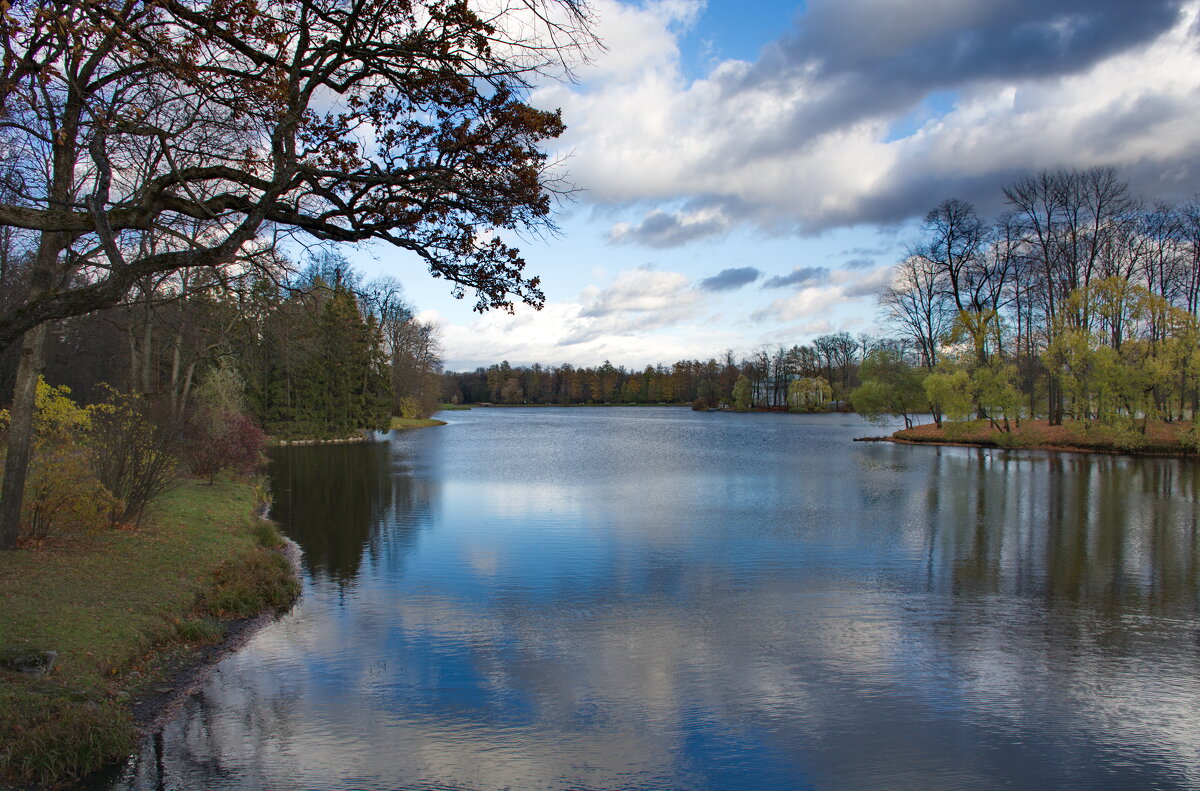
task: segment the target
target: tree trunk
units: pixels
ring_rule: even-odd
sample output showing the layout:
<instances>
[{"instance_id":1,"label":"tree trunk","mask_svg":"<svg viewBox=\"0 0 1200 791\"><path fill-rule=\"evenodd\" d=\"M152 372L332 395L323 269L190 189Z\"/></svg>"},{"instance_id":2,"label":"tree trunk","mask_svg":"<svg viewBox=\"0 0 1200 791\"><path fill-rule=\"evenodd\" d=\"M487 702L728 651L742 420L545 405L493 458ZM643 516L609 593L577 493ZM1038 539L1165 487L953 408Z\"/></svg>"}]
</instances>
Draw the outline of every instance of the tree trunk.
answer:
<instances>
[{"instance_id":1,"label":"tree trunk","mask_svg":"<svg viewBox=\"0 0 1200 791\"><path fill-rule=\"evenodd\" d=\"M137 391L138 384L141 379L139 368L140 359L137 346L137 335L135 328L132 307L129 311L129 323L127 327L127 338L129 358L128 384L127 391L132 394Z\"/></svg>"},{"instance_id":2,"label":"tree trunk","mask_svg":"<svg viewBox=\"0 0 1200 791\"><path fill-rule=\"evenodd\" d=\"M182 412L182 405L179 392L180 382L182 335L182 328L176 331L173 341L171 373L169 388L170 392L169 399L172 418L177 418Z\"/></svg>"},{"instance_id":3,"label":"tree trunk","mask_svg":"<svg viewBox=\"0 0 1200 791\"><path fill-rule=\"evenodd\" d=\"M1064 401L1059 380L1057 376L1051 373L1048 380L1048 424L1053 426L1062 425L1064 409Z\"/></svg>"},{"instance_id":4,"label":"tree trunk","mask_svg":"<svg viewBox=\"0 0 1200 791\"><path fill-rule=\"evenodd\" d=\"M23 338L16 379L10 422L7 453L2 486L0 486L0 549L15 549L19 530L25 484L31 459L34 429L33 422L38 378L44 364L47 324L41 324L27 332Z\"/></svg>"},{"instance_id":5,"label":"tree trunk","mask_svg":"<svg viewBox=\"0 0 1200 791\"><path fill-rule=\"evenodd\" d=\"M153 393L156 387L156 382L152 384L152 374L156 372L152 363L152 314L148 304L145 309L144 322L142 330L143 337L142 342L142 361L141 365L142 379L140 387L140 391L144 396Z\"/></svg>"},{"instance_id":6,"label":"tree trunk","mask_svg":"<svg viewBox=\"0 0 1200 791\"><path fill-rule=\"evenodd\" d=\"M194 359L187 366L181 391L179 401L179 415L182 415L188 408L190 400L190 393L194 377L194 373L197 363Z\"/></svg>"}]
</instances>

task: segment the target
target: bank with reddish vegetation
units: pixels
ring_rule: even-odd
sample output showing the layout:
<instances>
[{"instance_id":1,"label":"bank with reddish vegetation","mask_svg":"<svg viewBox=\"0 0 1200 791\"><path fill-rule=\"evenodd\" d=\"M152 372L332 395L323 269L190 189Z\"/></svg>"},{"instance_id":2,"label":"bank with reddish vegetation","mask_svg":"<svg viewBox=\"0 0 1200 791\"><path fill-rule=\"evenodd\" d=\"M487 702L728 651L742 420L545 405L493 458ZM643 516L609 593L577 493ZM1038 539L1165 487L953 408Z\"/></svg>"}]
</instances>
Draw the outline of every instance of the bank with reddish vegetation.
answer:
<instances>
[{"instance_id":1,"label":"bank with reddish vegetation","mask_svg":"<svg viewBox=\"0 0 1200 791\"><path fill-rule=\"evenodd\" d=\"M980 420L955 423L946 422L940 427L933 423L920 425L898 431L890 436L893 441L902 443L979 446L1011 449L1017 448L1094 452L1174 455L1196 455L1200 445L1192 422L1168 422L1160 421L1134 422L1124 426L1089 425L1080 421L1067 421L1059 425L1051 425L1045 420L1023 420L1009 425L1007 430L1002 426Z\"/></svg>"}]
</instances>

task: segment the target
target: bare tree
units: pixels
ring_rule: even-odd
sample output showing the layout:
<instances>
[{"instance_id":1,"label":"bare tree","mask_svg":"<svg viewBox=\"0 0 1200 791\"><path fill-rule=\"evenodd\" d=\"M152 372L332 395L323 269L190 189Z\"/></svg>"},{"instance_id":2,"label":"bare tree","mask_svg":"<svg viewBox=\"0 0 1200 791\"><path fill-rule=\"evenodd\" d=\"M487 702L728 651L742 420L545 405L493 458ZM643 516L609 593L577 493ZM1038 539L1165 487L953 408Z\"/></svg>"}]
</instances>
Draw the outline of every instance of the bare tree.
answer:
<instances>
[{"instance_id":1,"label":"bare tree","mask_svg":"<svg viewBox=\"0 0 1200 791\"><path fill-rule=\"evenodd\" d=\"M1046 346L1053 344L1055 328L1065 322L1071 326L1087 329L1092 321L1085 303L1061 315L1072 292L1091 283L1104 269L1104 255L1118 242L1124 223L1137 206L1126 183L1118 179L1113 168L1093 168L1085 171L1045 171L1018 180L1004 189L1005 198L1024 239L1023 248L1028 265L1024 270L1037 279L1036 294L1039 298ZM1048 379L1048 413L1051 424L1061 423L1063 415L1063 397L1057 377L1051 374Z\"/></svg>"},{"instance_id":2,"label":"bare tree","mask_svg":"<svg viewBox=\"0 0 1200 791\"><path fill-rule=\"evenodd\" d=\"M887 321L897 328L902 336L911 339L917 348L920 365L930 371L937 364L939 341L951 327L953 307L939 281L937 269L929 259L921 256L909 255L898 263L891 283L880 295L879 302Z\"/></svg>"},{"instance_id":3,"label":"bare tree","mask_svg":"<svg viewBox=\"0 0 1200 791\"><path fill-rule=\"evenodd\" d=\"M912 253L926 259L944 289L959 311L978 310L979 291L983 287L979 261L985 241L986 228L972 204L958 199L948 199L927 214L925 219L923 240Z\"/></svg>"}]
</instances>

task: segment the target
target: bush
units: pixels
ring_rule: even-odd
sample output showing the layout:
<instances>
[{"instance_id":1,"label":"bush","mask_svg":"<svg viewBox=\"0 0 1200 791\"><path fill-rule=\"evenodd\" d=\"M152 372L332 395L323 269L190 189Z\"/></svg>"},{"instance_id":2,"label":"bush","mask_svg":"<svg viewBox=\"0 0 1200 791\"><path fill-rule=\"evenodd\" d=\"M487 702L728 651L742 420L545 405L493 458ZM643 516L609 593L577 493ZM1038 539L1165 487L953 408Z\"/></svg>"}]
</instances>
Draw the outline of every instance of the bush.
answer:
<instances>
[{"instance_id":1,"label":"bush","mask_svg":"<svg viewBox=\"0 0 1200 791\"><path fill-rule=\"evenodd\" d=\"M1105 427L1108 441L1117 449L1128 451L1136 451L1145 445L1146 438L1137 420L1127 415L1114 415Z\"/></svg>"},{"instance_id":2,"label":"bush","mask_svg":"<svg viewBox=\"0 0 1200 791\"><path fill-rule=\"evenodd\" d=\"M127 754L133 747L136 735L133 723L117 702L98 703L90 701L55 700L48 696L37 702L35 710L17 712L13 720L23 726L10 728L0 722L0 777L7 777L22 785L47 785L61 781L63 777L77 777L100 768L115 755Z\"/></svg>"},{"instance_id":3,"label":"bush","mask_svg":"<svg viewBox=\"0 0 1200 791\"><path fill-rule=\"evenodd\" d=\"M407 396L398 399L397 404L399 416L403 418L422 418L428 416L420 403L414 398Z\"/></svg>"},{"instance_id":4,"label":"bush","mask_svg":"<svg viewBox=\"0 0 1200 791\"><path fill-rule=\"evenodd\" d=\"M191 617L176 623L176 636L181 640L188 643L201 644L214 643L224 637L226 630L220 622L209 618Z\"/></svg>"},{"instance_id":5,"label":"bush","mask_svg":"<svg viewBox=\"0 0 1200 791\"><path fill-rule=\"evenodd\" d=\"M260 546L270 549L278 549L284 546L284 539L277 527L273 522L263 519L257 519L252 527L252 533Z\"/></svg>"},{"instance_id":6,"label":"bush","mask_svg":"<svg viewBox=\"0 0 1200 791\"><path fill-rule=\"evenodd\" d=\"M64 386L52 387L40 378L37 384L34 444L22 507L19 541L41 541L63 532L77 532L104 526L115 499L95 475L90 466L93 450L77 441L90 430L94 410L77 405L70 397L70 389ZM7 427L9 413L0 410L0 426Z\"/></svg>"},{"instance_id":7,"label":"bush","mask_svg":"<svg viewBox=\"0 0 1200 791\"><path fill-rule=\"evenodd\" d=\"M945 422L942 427L946 438L955 441L970 441L980 439L980 435L987 431L988 425L986 421L975 419L952 422Z\"/></svg>"},{"instance_id":8,"label":"bush","mask_svg":"<svg viewBox=\"0 0 1200 791\"><path fill-rule=\"evenodd\" d=\"M139 523L150 504L178 482L178 451L180 443L180 434L169 419L151 420L149 405L142 398L122 393L106 385L106 396L103 402L93 407L89 440L95 451L92 455L92 468L100 482L114 495L117 501L110 512L111 523Z\"/></svg>"},{"instance_id":9,"label":"bush","mask_svg":"<svg viewBox=\"0 0 1200 791\"><path fill-rule=\"evenodd\" d=\"M43 445L39 448L31 466L22 507L21 539L40 541L62 532L79 532L104 526L119 502L95 476L90 463L91 450L75 446L73 441Z\"/></svg>"},{"instance_id":10,"label":"bush","mask_svg":"<svg viewBox=\"0 0 1200 791\"><path fill-rule=\"evenodd\" d=\"M262 452L265 442L265 434L250 418L243 414L203 408L195 411L187 421L185 454L190 472L199 477L206 477L211 485L217 474L227 469L246 474L254 472L262 462Z\"/></svg>"},{"instance_id":11,"label":"bush","mask_svg":"<svg viewBox=\"0 0 1200 791\"><path fill-rule=\"evenodd\" d=\"M1200 453L1200 415L1193 416L1192 423L1188 430L1182 436L1181 441L1185 448L1194 453Z\"/></svg>"},{"instance_id":12,"label":"bush","mask_svg":"<svg viewBox=\"0 0 1200 791\"><path fill-rule=\"evenodd\" d=\"M300 594L300 587L287 560L280 554L260 546L249 555L237 561L222 565L214 574L215 586L202 602L202 608L213 615L223 617L248 617L271 607L282 607L291 603Z\"/></svg>"}]
</instances>

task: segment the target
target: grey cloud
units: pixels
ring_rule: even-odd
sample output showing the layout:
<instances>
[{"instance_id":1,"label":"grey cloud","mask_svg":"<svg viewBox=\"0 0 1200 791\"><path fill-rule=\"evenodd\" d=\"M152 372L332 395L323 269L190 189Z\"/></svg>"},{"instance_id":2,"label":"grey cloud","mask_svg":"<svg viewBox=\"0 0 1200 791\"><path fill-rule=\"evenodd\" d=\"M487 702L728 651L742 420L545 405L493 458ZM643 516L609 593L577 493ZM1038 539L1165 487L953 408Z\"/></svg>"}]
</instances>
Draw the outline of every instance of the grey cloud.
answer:
<instances>
[{"instance_id":1,"label":"grey cloud","mask_svg":"<svg viewBox=\"0 0 1200 791\"><path fill-rule=\"evenodd\" d=\"M638 243L655 248L666 248L679 246L702 238L720 235L729 229L729 220L719 213L694 214L690 215L683 212L673 214L656 209L646 214L641 223L635 226L616 226L609 234L610 241L618 243Z\"/></svg>"},{"instance_id":2,"label":"grey cloud","mask_svg":"<svg viewBox=\"0 0 1200 791\"><path fill-rule=\"evenodd\" d=\"M1040 79L1079 72L1107 57L1148 42L1168 31L1181 17L1181 0L979 0L931 10L929 0L911 0L882 4L848 0L812 0L797 31L768 47L755 67L726 87L735 92L750 87L787 89L798 80L817 84L818 93L779 125L777 143L786 149L865 119L902 115L933 91L955 90L978 81Z\"/></svg>"},{"instance_id":3,"label":"grey cloud","mask_svg":"<svg viewBox=\"0 0 1200 791\"><path fill-rule=\"evenodd\" d=\"M966 175L930 174L927 160L922 159L906 165L898 170L887 183L883 184L856 204L841 211L818 218L818 223L822 228L865 223L887 224L898 223L910 218L922 216L950 196L973 203L982 216L994 216L1003 209L1003 195L1000 188L1029 173L1027 168L1002 169Z\"/></svg>"},{"instance_id":4,"label":"grey cloud","mask_svg":"<svg viewBox=\"0 0 1200 791\"><path fill-rule=\"evenodd\" d=\"M773 277L764 282L763 288L778 288L823 281L829 276L829 269L825 267L798 267L786 275Z\"/></svg>"},{"instance_id":5,"label":"grey cloud","mask_svg":"<svg viewBox=\"0 0 1200 791\"><path fill-rule=\"evenodd\" d=\"M842 265L844 269L864 269L872 267L875 263L872 259L863 257L846 260Z\"/></svg>"},{"instance_id":6,"label":"grey cloud","mask_svg":"<svg viewBox=\"0 0 1200 791\"><path fill-rule=\"evenodd\" d=\"M615 226L609 239L666 248L725 233L741 222L773 235L818 234L830 228L863 225L899 227L952 196L974 203L982 216L994 216L1004 209L1001 187L1036 170L1111 165L1138 192L1169 201L1188 198L1200 177L1200 143L1180 131L1193 128L1200 91L1187 96L1170 79L1158 86L1152 79L1111 95L1109 107L1089 107L1071 100L1071 84L1058 78L1080 74L1117 54L1138 52L1171 31L1183 17L1182 0L866 0L810 0L791 34L764 49L756 63L711 72L686 117L701 131L711 131L687 172L705 177L666 175L628 198L687 202L680 212L652 211L633 224ZM982 104L989 117L975 129L968 114L956 117L943 129L929 125L922 137L897 144L886 159L865 151L869 188L818 168L798 170L808 194L833 193L829 201L791 200L784 189L763 187L743 177L747 173L771 173L776 161L800 163L832 133L847 132L851 145L904 118L923 124L922 108L940 94ZM900 244L888 248L852 248L826 261L831 267L858 269L896 257ZM734 123L737 134L724 134L747 94L752 105L779 107L771 123ZM766 280L765 288L797 284L787 275ZM1200 47L1200 19L1190 32L1189 46Z\"/></svg>"},{"instance_id":7,"label":"grey cloud","mask_svg":"<svg viewBox=\"0 0 1200 791\"><path fill-rule=\"evenodd\" d=\"M1081 146L1097 150L1105 150L1116 140L1126 139L1134 134L1145 134L1157 126L1164 126L1176 121L1192 122L1192 109L1176 99L1159 96L1144 96L1138 98L1120 112L1116 112L1107 117L1098 118L1080 142Z\"/></svg>"},{"instance_id":8,"label":"grey cloud","mask_svg":"<svg viewBox=\"0 0 1200 791\"><path fill-rule=\"evenodd\" d=\"M761 271L754 267L742 267L738 268L731 268L723 270L716 275L702 280L698 284L698 288L707 291L728 291L735 290L755 281L762 275Z\"/></svg>"},{"instance_id":9,"label":"grey cloud","mask_svg":"<svg viewBox=\"0 0 1200 791\"><path fill-rule=\"evenodd\" d=\"M813 0L797 31L776 45L785 63L815 64L822 76L883 72L883 63L896 82L945 82L948 74L958 78L997 77L1036 77L1075 72L1111 55L1159 36L1180 19L1181 0L974 0L970 3L940 4L942 8L932 8L929 0L882 3L849 0Z\"/></svg>"}]
</instances>

